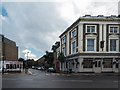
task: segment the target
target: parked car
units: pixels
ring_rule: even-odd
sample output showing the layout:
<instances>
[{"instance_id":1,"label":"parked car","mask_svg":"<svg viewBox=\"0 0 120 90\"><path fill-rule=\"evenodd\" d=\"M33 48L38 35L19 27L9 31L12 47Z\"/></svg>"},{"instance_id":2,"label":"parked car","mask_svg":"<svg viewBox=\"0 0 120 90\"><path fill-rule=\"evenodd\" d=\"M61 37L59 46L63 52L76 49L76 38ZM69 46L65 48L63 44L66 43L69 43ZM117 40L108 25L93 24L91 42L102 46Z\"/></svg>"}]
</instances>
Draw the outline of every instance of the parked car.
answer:
<instances>
[{"instance_id":1,"label":"parked car","mask_svg":"<svg viewBox=\"0 0 120 90\"><path fill-rule=\"evenodd\" d=\"M37 67L34 69L39 70L41 69L41 67Z\"/></svg>"},{"instance_id":2,"label":"parked car","mask_svg":"<svg viewBox=\"0 0 120 90\"><path fill-rule=\"evenodd\" d=\"M53 67L49 67L47 71L48 72L56 72L56 71Z\"/></svg>"},{"instance_id":3,"label":"parked car","mask_svg":"<svg viewBox=\"0 0 120 90\"><path fill-rule=\"evenodd\" d=\"M36 67L36 70L44 70L44 68L42 67Z\"/></svg>"},{"instance_id":4,"label":"parked car","mask_svg":"<svg viewBox=\"0 0 120 90\"><path fill-rule=\"evenodd\" d=\"M32 69L35 69L35 66L32 66Z\"/></svg>"}]
</instances>

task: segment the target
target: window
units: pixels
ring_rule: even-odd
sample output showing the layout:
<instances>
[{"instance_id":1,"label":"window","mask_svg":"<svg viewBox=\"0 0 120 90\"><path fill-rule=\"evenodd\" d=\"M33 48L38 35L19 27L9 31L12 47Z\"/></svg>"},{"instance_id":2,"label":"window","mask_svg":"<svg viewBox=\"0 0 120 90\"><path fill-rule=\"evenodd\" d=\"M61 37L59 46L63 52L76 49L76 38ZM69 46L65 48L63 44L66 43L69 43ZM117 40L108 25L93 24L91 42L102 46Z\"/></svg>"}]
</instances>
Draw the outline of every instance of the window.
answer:
<instances>
[{"instance_id":1,"label":"window","mask_svg":"<svg viewBox=\"0 0 120 90\"><path fill-rule=\"evenodd\" d=\"M12 63L11 65L10 63L10 69L14 68L13 67Z\"/></svg>"},{"instance_id":2,"label":"window","mask_svg":"<svg viewBox=\"0 0 120 90\"><path fill-rule=\"evenodd\" d=\"M65 44L66 42L65 38L63 38L62 43Z\"/></svg>"},{"instance_id":3,"label":"window","mask_svg":"<svg viewBox=\"0 0 120 90\"><path fill-rule=\"evenodd\" d=\"M107 60L102 61L104 62L103 66L105 67L103 68L112 68L112 60L109 59Z\"/></svg>"},{"instance_id":4,"label":"window","mask_svg":"<svg viewBox=\"0 0 120 90\"><path fill-rule=\"evenodd\" d=\"M6 64L6 69L9 69L9 64Z\"/></svg>"},{"instance_id":5,"label":"window","mask_svg":"<svg viewBox=\"0 0 120 90\"><path fill-rule=\"evenodd\" d=\"M19 64L17 64L17 68L19 68Z\"/></svg>"},{"instance_id":6,"label":"window","mask_svg":"<svg viewBox=\"0 0 120 90\"><path fill-rule=\"evenodd\" d=\"M76 27L72 33L72 38L76 36Z\"/></svg>"},{"instance_id":7,"label":"window","mask_svg":"<svg viewBox=\"0 0 120 90\"><path fill-rule=\"evenodd\" d=\"M87 39L87 51L94 51L94 39Z\"/></svg>"},{"instance_id":8,"label":"window","mask_svg":"<svg viewBox=\"0 0 120 90\"><path fill-rule=\"evenodd\" d=\"M16 64L14 64L13 67L13 69L16 69Z\"/></svg>"},{"instance_id":9,"label":"window","mask_svg":"<svg viewBox=\"0 0 120 90\"><path fill-rule=\"evenodd\" d=\"M95 26L87 26L87 33L94 33L95 31Z\"/></svg>"},{"instance_id":10,"label":"window","mask_svg":"<svg viewBox=\"0 0 120 90\"><path fill-rule=\"evenodd\" d=\"M117 43L118 45L118 40L114 39L111 39L110 42L110 51L117 51L118 47L118 46Z\"/></svg>"},{"instance_id":11,"label":"window","mask_svg":"<svg viewBox=\"0 0 120 90\"><path fill-rule=\"evenodd\" d=\"M65 47L63 47L63 53L65 56Z\"/></svg>"},{"instance_id":12,"label":"window","mask_svg":"<svg viewBox=\"0 0 120 90\"><path fill-rule=\"evenodd\" d=\"M83 63L83 68L93 68L93 63L92 65L93 60L85 60L83 61L84 65Z\"/></svg>"},{"instance_id":13,"label":"window","mask_svg":"<svg viewBox=\"0 0 120 90\"><path fill-rule=\"evenodd\" d=\"M118 27L110 27L110 33L118 33Z\"/></svg>"},{"instance_id":14,"label":"window","mask_svg":"<svg viewBox=\"0 0 120 90\"><path fill-rule=\"evenodd\" d=\"M76 50L74 49L76 49L75 40L72 44L72 53L75 53Z\"/></svg>"}]
</instances>

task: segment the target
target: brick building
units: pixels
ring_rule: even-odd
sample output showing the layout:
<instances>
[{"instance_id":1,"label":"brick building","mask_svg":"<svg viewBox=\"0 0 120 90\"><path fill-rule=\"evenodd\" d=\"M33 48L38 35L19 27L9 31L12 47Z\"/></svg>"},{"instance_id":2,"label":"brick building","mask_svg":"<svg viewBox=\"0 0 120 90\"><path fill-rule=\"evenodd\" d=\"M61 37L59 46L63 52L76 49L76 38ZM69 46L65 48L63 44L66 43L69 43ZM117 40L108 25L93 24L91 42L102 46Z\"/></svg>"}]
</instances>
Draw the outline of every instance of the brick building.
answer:
<instances>
[{"instance_id":1,"label":"brick building","mask_svg":"<svg viewBox=\"0 0 120 90\"><path fill-rule=\"evenodd\" d=\"M15 70L22 67L22 63L18 62L18 47L17 47L15 42L7 38L2 35L0 35L0 53L1 59L0 57L1 64L0 68L2 69L3 67L3 63L4 65L5 70L11 71L12 69L14 71Z\"/></svg>"}]
</instances>

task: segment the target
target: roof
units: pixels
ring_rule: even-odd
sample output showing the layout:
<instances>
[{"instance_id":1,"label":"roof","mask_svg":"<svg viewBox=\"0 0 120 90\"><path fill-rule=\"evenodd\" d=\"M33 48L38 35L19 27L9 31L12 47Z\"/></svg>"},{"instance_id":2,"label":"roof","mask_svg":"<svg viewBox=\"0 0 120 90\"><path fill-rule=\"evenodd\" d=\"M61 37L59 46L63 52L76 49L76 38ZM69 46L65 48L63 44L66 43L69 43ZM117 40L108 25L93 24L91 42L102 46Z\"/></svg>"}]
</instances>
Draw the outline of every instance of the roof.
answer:
<instances>
[{"instance_id":1,"label":"roof","mask_svg":"<svg viewBox=\"0 0 120 90\"><path fill-rule=\"evenodd\" d=\"M61 37L67 32L71 29L72 29L72 27L79 23L81 21L118 21L119 24L120 22L120 16L113 15L109 16L97 15L99 16L84 15L86 16L80 17L69 27L58 37L60 38Z\"/></svg>"}]
</instances>

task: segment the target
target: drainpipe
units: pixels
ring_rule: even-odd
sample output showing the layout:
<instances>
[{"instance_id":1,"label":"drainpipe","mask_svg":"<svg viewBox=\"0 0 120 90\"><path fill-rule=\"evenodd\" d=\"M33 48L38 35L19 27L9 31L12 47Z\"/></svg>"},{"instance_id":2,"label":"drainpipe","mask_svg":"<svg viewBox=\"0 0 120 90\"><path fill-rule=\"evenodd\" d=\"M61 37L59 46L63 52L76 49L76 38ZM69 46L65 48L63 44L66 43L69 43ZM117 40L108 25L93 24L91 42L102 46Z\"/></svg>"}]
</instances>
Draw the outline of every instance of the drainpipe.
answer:
<instances>
[{"instance_id":1,"label":"drainpipe","mask_svg":"<svg viewBox=\"0 0 120 90\"><path fill-rule=\"evenodd\" d=\"M4 35L2 35L2 57L1 55L2 63L2 74L4 74L4 52L5 54L4 49Z\"/></svg>"}]
</instances>

